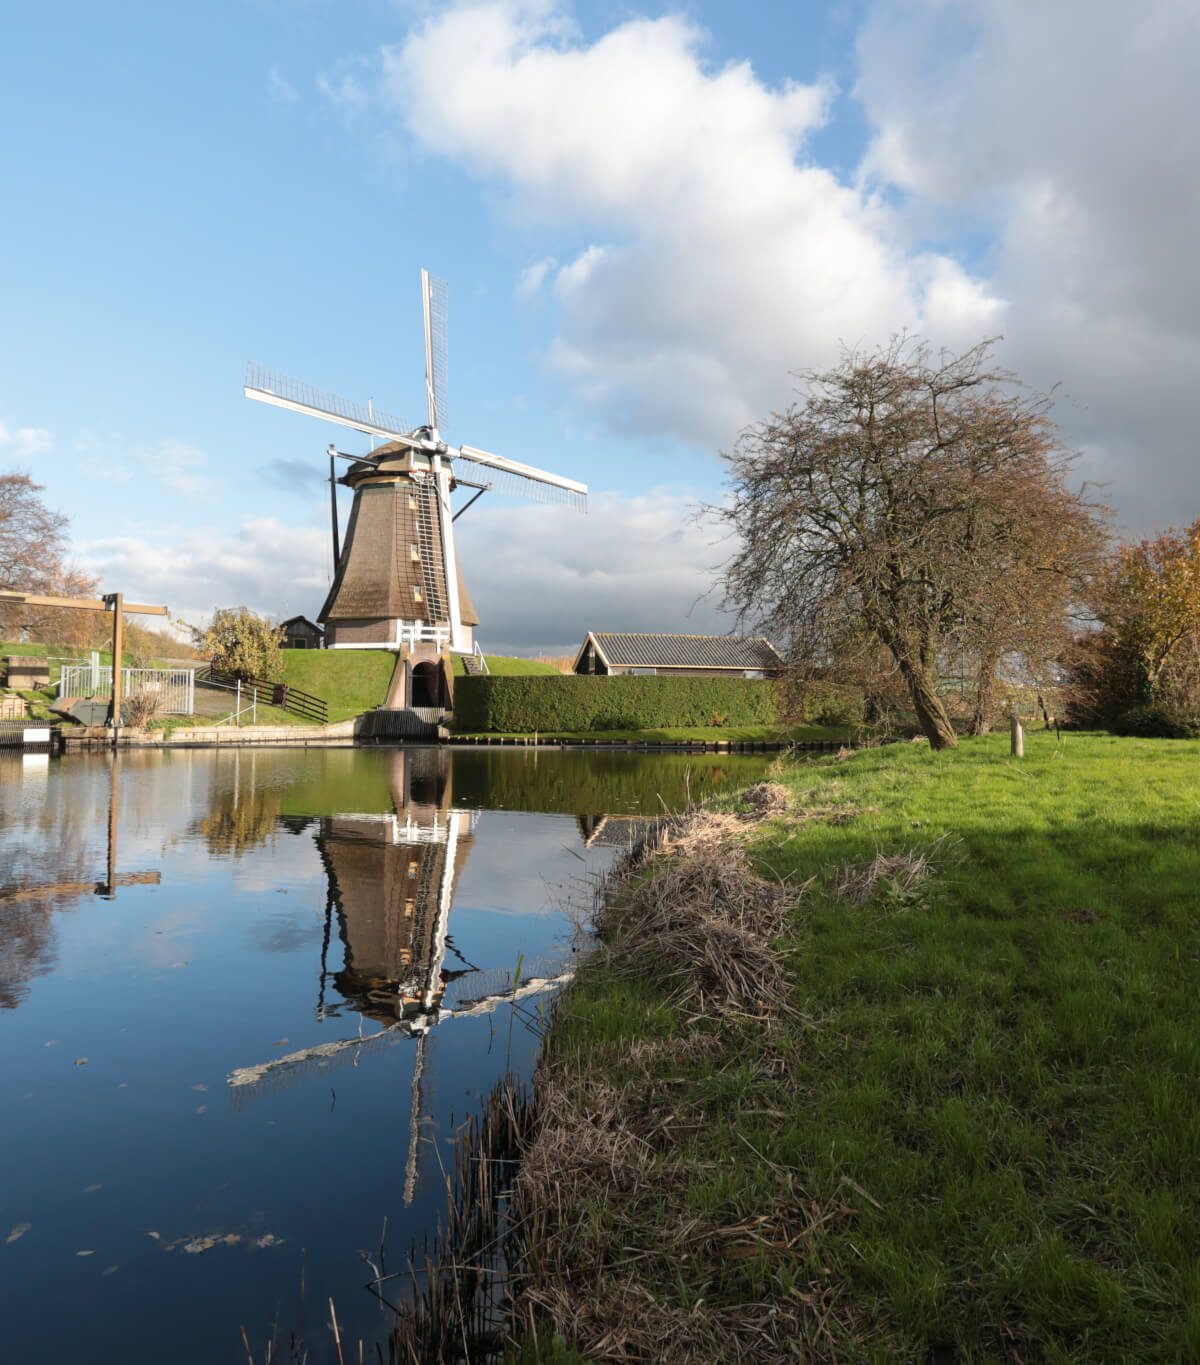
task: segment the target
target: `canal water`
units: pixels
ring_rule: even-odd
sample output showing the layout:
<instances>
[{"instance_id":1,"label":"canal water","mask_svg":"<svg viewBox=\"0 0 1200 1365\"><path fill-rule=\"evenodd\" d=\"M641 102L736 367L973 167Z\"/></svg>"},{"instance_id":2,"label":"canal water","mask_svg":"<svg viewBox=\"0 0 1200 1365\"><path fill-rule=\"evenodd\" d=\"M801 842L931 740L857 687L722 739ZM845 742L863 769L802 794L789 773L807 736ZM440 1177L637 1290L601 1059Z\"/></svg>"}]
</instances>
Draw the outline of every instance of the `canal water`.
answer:
<instances>
[{"instance_id":1,"label":"canal water","mask_svg":"<svg viewBox=\"0 0 1200 1365\"><path fill-rule=\"evenodd\" d=\"M329 1323L332 1300L348 1361L386 1341L391 1316L367 1283L397 1270L443 1214L454 1132L506 1069L530 1073L552 989L537 990L567 970L580 948L579 921L595 878L655 814L757 779L769 760L761 757L603 754L530 750L335 750L148 751L52 758L0 753L0 1276L0 1360L127 1364L245 1361L244 1328L256 1363L297 1338L313 1363L338 1359ZM379 1290L398 1297L404 1280L390 1279Z\"/></svg>"}]
</instances>

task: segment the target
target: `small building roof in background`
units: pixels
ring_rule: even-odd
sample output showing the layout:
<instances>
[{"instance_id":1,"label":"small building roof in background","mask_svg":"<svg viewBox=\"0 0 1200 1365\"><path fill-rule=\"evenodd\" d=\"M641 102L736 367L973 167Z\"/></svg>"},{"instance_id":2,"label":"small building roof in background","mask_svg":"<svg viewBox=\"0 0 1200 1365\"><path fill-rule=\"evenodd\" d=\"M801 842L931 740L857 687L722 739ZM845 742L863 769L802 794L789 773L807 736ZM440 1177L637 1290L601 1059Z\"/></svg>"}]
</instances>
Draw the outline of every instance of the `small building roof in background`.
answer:
<instances>
[{"instance_id":1,"label":"small building roof in background","mask_svg":"<svg viewBox=\"0 0 1200 1365\"><path fill-rule=\"evenodd\" d=\"M784 662L766 637L749 637L589 631L579 655L591 640L604 662L610 667L694 668L775 671L782 669Z\"/></svg>"},{"instance_id":2,"label":"small building roof in background","mask_svg":"<svg viewBox=\"0 0 1200 1365\"><path fill-rule=\"evenodd\" d=\"M323 634L322 628L303 615L298 615L283 621L279 623L278 629L285 630L290 626L298 624L303 624L314 630L319 634Z\"/></svg>"}]
</instances>

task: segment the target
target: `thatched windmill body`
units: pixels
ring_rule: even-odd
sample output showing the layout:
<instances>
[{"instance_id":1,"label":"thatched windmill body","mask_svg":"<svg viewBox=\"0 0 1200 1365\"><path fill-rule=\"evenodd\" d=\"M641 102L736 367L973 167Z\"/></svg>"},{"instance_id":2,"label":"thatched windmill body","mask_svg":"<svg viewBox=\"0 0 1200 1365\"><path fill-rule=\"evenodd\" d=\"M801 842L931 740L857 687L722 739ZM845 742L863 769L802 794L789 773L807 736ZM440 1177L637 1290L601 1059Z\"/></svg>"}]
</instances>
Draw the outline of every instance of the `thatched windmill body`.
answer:
<instances>
[{"instance_id":1,"label":"thatched windmill body","mask_svg":"<svg viewBox=\"0 0 1200 1365\"><path fill-rule=\"evenodd\" d=\"M386 443L362 455L348 455L329 445L334 578L320 615L328 648L395 650L406 667L398 670L387 704L396 707L447 705L451 684L450 653L475 653L474 628L479 622L462 577L455 548L454 520L488 489L586 509L587 485L465 444L448 446L439 426L446 421L446 287L421 271L428 423L412 428L373 407L342 398L251 365L244 386L245 396L350 428ZM343 543L339 543L335 482L352 489L355 495ZM468 501L454 511L450 495L460 487L476 490ZM335 481L335 459L350 460L348 471Z\"/></svg>"}]
</instances>

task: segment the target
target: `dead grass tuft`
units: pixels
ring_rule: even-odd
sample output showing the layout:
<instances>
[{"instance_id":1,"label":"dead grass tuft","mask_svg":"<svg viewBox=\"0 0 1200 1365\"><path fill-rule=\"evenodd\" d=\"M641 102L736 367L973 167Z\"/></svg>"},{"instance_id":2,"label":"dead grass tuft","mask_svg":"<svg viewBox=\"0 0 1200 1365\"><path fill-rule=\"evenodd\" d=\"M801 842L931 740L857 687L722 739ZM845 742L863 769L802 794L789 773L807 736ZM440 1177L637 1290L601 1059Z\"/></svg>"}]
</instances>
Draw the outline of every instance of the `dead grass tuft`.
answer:
<instances>
[{"instance_id":1,"label":"dead grass tuft","mask_svg":"<svg viewBox=\"0 0 1200 1365\"><path fill-rule=\"evenodd\" d=\"M862 905L885 893L894 898L911 899L921 885L937 874L939 867L939 850L948 849L947 841L941 839L923 849L911 849L893 854L877 853L868 863L846 863L840 870L836 885L837 895L854 904Z\"/></svg>"},{"instance_id":2,"label":"dead grass tuft","mask_svg":"<svg viewBox=\"0 0 1200 1365\"><path fill-rule=\"evenodd\" d=\"M759 819L766 819L786 814L792 806L792 796L788 789L780 783L771 781L762 781L750 787L741 793L740 802L750 807L753 814Z\"/></svg>"},{"instance_id":3,"label":"dead grass tuft","mask_svg":"<svg viewBox=\"0 0 1200 1365\"><path fill-rule=\"evenodd\" d=\"M745 820L728 814L700 810L662 829L653 861L617 895L610 897L600 923L609 961L619 969L642 975L651 972L662 982L673 1002L693 1013L740 1014L768 1017L787 1010L789 991L781 962L771 943L782 930L799 890L761 875L751 864L744 845Z\"/></svg>"}]
</instances>

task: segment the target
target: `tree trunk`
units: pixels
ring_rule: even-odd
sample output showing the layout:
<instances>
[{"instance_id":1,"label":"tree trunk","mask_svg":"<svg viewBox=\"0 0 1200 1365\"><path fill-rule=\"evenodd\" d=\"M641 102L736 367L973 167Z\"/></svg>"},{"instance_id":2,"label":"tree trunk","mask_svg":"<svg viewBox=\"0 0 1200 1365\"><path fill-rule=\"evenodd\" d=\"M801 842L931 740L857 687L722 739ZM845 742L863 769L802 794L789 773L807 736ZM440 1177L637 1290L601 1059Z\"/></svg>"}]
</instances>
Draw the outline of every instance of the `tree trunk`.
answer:
<instances>
[{"instance_id":1,"label":"tree trunk","mask_svg":"<svg viewBox=\"0 0 1200 1365\"><path fill-rule=\"evenodd\" d=\"M949 749L957 747L957 737L936 688L935 676L930 670L908 663L900 662L900 668L910 693L919 723L932 748L936 750Z\"/></svg>"},{"instance_id":2,"label":"tree trunk","mask_svg":"<svg viewBox=\"0 0 1200 1365\"><path fill-rule=\"evenodd\" d=\"M969 725L969 733L974 736L986 735L991 729L995 700L995 660L989 656L981 660L976 679L974 704Z\"/></svg>"}]
</instances>

